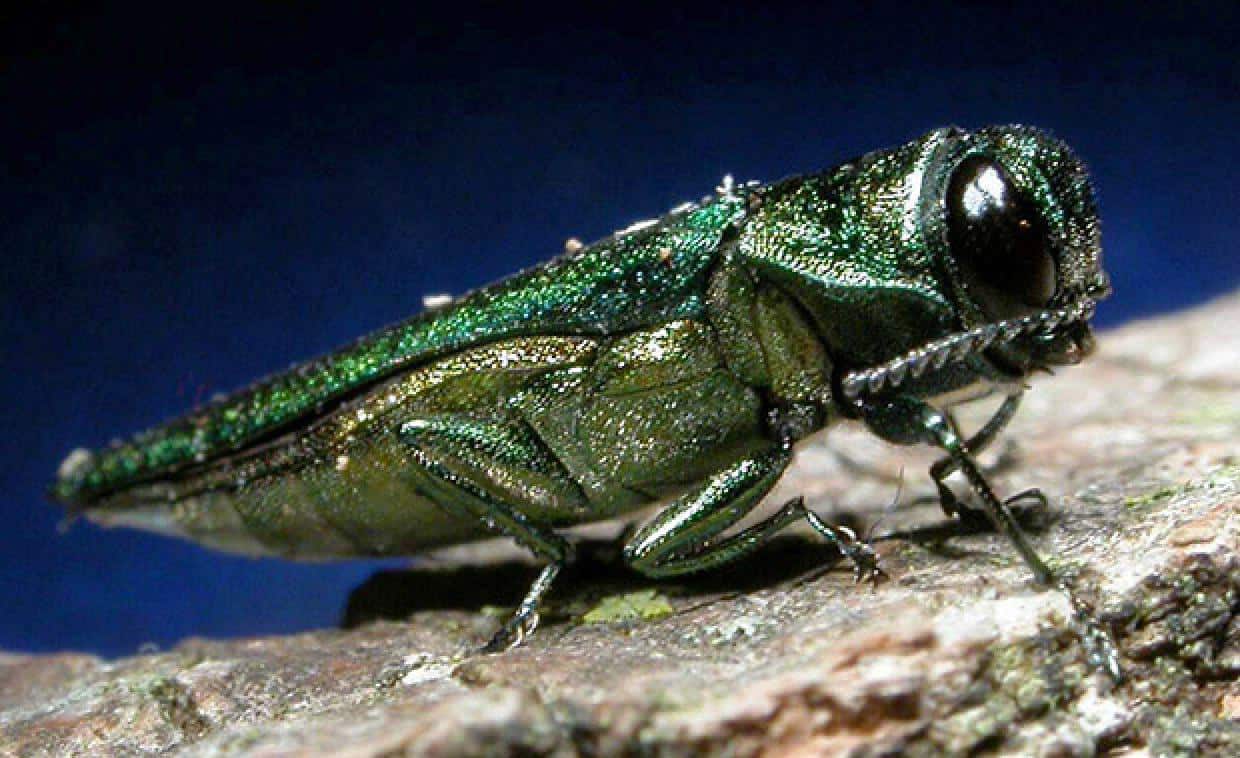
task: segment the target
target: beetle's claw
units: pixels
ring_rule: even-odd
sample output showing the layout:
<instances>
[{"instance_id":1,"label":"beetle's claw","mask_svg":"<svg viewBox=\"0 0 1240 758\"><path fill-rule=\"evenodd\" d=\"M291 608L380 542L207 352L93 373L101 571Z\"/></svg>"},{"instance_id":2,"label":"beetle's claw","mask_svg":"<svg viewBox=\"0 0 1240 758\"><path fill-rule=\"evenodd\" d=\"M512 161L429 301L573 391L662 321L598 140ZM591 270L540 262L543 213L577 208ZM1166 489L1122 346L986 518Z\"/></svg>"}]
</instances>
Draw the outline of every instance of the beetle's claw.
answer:
<instances>
[{"instance_id":1,"label":"beetle's claw","mask_svg":"<svg viewBox=\"0 0 1240 758\"><path fill-rule=\"evenodd\" d=\"M1020 512L1021 521L1039 521L1049 509L1049 498L1037 487L1024 490L1005 499L1002 504ZM993 521L982 508L966 504L953 496L949 505L946 499L941 499L945 512L955 516L955 518L973 528L988 531L993 530Z\"/></svg>"},{"instance_id":2,"label":"beetle's claw","mask_svg":"<svg viewBox=\"0 0 1240 758\"><path fill-rule=\"evenodd\" d=\"M1124 682L1125 678L1118 648L1113 638L1091 618L1080 624L1080 634L1089 663L1095 669L1099 669L1105 672L1114 684L1118 685Z\"/></svg>"},{"instance_id":3,"label":"beetle's claw","mask_svg":"<svg viewBox=\"0 0 1240 758\"><path fill-rule=\"evenodd\" d=\"M858 541L852 543L843 551L846 557L852 562L854 571L854 583L859 584L863 582L868 582L875 585L888 578L887 573L881 568L877 555L871 546L863 542Z\"/></svg>"},{"instance_id":4,"label":"beetle's claw","mask_svg":"<svg viewBox=\"0 0 1240 758\"><path fill-rule=\"evenodd\" d=\"M492 654L501 653L516 647L523 643L524 639L535 630L539 622L539 614L535 611L523 614L519 611L507 621L478 652L485 654Z\"/></svg>"},{"instance_id":5,"label":"beetle's claw","mask_svg":"<svg viewBox=\"0 0 1240 758\"><path fill-rule=\"evenodd\" d=\"M855 532L846 526L829 526L811 511L805 510L804 514L811 527L817 531L836 547L844 557L853 564L855 582L869 581L876 584L887 576L879 565L878 557L872 547L865 541L859 539Z\"/></svg>"},{"instance_id":6,"label":"beetle's claw","mask_svg":"<svg viewBox=\"0 0 1240 758\"><path fill-rule=\"evenodd\" d=\"M1010 507L1014 507L1018 504L1024 501L1028 501L1029 505L1027 507L1039 513L1046 512L1049 508L1049 501L1046 495L1039 488L1033 487L1017 493L1007 498L1003 503Z\"/></svg>"},{"instance_id":7,"label":"beetle's claw","mask_svg":"<svg viewBox=\"0 0 1240 758\"><path fill-rule=\"evenodd\" d=\"M945 486L939 486L939 505L944 514L949 518L957 517L961 518L965 517L965 511L969 511L974 510L960 501L960 500L951 489Z\"/></svg>"},{"instance_id":8,"label":"beetle's claw","mask_svg":"<svg viewBox=\"0 0 1240 758\"><path fill-rule=\"evenodd\" d=\"M1083 603L1075 593L1070 583L1061 580L1058 584L1058 589L1066 595L1072 607L1074 627L1084 647L1087 659L1092 668L1102 671L1107 674L1113 684L1118 685L1123 683L1125 679L1119 649L1113 637L1094 615L1089 607Z\"/></svg>"},{"instance_id":9,"label":"beetle's claw","mask_svg":"<svg viewBox=\"0 0 1240 758\"><path fill-rule=\"evenodd\" d=\"M836 529L845 538L838 546L841 552L852 564L854 571L854 582L859 584L865 580L875 585L887 576L880 566L877 554L868 543L859 539L851 529L841 526Z\"/></svg>"}]
</instances>

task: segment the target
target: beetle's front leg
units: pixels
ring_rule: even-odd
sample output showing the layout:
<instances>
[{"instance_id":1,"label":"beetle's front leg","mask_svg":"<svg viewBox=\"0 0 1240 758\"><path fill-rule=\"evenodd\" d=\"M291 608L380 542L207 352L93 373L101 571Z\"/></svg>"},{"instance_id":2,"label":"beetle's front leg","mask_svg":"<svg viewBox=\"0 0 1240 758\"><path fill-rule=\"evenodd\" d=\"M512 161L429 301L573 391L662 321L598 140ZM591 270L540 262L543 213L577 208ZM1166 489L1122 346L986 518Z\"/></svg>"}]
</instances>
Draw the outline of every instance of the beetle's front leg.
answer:
<instances>
[{"instance_id":1,"label":"beetle's front leg","mask_svg":"<svg viewBox=\"0 0 1240 758\"><path fill-rule=\"evenodd\" d=\"M946 483L947 478L958 469L953 457L945 456L934 463L929 470L937 491L940 506L947 517L959 517L966 520L977 518L987 519L984 514L962 502ZM1003 403L978 431L966 441L966 447L973 455L977 455L989 447L1017 413L1024 390L1006 396ZM882 473L862 462L854 460L838 450L832 450L833 455L847 468L872 477L882 477L897 481L897 477ZM1022 492L1020 497L1038 499L1045 508L1045 498L1037 488ZM955 420L949 410L945 415L955 425ZM984 470L994 471L998 465L992 465Z\"/></svg>"},{"instance_id":2,"label":"beetle's front leg","mask_svg":"<svg viewBox=\"0 0 1240 758\"><path fill-rule=\"evenodd\" d=\"M712 476L705 484L675 500L635 533L624 549L625 561L642 574L653 577L666 577L698 572L739 559L763 544L779 531L802 518L853 563L857 578L877 579L882 574L872 549L844 528L833 528L806 509L800 496L790 500L775 514L756 524L721 540L714 539L757 506L783 473L791 459L790 444L775 444L771 448L733 464Z\"/></svg>"},{"instance_id":3,"label":"beetle's front leg","mask_svg":"<svg viewBox=\"0 0 1240 758\"><path fill-rule=\"evenodd\" d=\"M946 466L941 462L932 468L932 476L943 487L933 469L942 467L945 475L955 469L962 472L997 530L1011 541L1039 582L1048 585L1054 585L1053 573L1032 548L1007 504L997 498L972 456L972 452L947 415L920 400L907 397L899 397L865 404L864 410L866 423L878 435L897 444L928 443L940 448L947 453Z\"/></svg>"},{"instance_id":4,"label":"beetle's front leg","mask_svg":"<svg viewBox=\"0 0 1240 758\"><path fill-rule=\"evenodd\" d=\"M1109 635L1093 617L1087 606L1078 599L1068 582L1057 576L1038 555L1021 529L1009 506L1014 500L1029 496L1026 491L1004 502L998 499L974 460L968 446L948 417L922 400L906 396L863 402L861 408L866 422L876 434L896 444L928 443L944 450L955 468L962 472L997 530L1009 539L1040 584L1058 589L1066 595L1072 607L1077 628L1092 663L1103 668L1118 682L1122 679L1118 651Z\"/></svg>"},{"instance_id":5,"label":"beetle's front leg","mask_svg":"<svg viewBox=\"0 0 1240 758\"><path fill-rule=\"evenodd\" d=\"M940 505L946 515L969 519L986 515L961 502L946 483L946 479L960 467L954 458L950 454L934 463L929 472L938 492ZM965 448L973 455L979 454L993 442L1008 424L1018 411L1023 391L1019 391L1006 396L1002 404L990 418L965 444ZM1048 506L1044 494L1035 487L1021 492L1009 499L1009 504L1023 499L1032 499L1044 509ZM948 412L945 416L950 423L955 421Z\"/></svg>"}]
</instances>

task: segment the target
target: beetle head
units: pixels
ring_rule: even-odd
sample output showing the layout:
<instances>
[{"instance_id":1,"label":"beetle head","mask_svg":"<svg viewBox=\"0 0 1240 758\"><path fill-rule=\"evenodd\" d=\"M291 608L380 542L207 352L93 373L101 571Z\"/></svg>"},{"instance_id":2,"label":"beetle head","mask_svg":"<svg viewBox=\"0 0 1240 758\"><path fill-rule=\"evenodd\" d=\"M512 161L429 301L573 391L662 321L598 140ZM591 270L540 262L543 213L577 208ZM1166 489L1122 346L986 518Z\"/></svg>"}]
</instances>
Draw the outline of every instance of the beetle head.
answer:
<instances>
[{"instance_id":1,"label":"beetle head","mask_svg":"<svg viewBox=\"0 0 1240 758\"><path fill-rule=\"evenodd\" d=\"M1109 283L1102 266L1095 196L1084 167L1066 145L1043 132L1023 126L989 127L972 133L954 132L943 144L932 171L927 172L923 211L932 231L930 245L939 248L938 261L966 328L1039 316L1054 311L1073 311L1078 317L1050 321L1054 327L998 341L985 354L1004 373L1022 375L1038 368L1076 363L1092 351L1094 343L1088 320L1093 303L1110 293Z\"/></svg>"}]
</instances>

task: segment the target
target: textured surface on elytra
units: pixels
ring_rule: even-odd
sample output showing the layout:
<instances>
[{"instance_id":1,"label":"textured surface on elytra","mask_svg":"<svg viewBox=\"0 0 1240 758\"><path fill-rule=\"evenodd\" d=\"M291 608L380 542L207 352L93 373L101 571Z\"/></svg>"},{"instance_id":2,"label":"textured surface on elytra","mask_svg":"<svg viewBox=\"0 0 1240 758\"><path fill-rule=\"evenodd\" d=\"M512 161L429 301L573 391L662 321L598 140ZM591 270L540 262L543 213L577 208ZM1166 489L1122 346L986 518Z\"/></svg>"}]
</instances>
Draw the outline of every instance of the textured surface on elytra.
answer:
<instances>
[{"instance_id":1,"label":"textured surface on elytra","mask_svg":"<svg viewBox=\"0 0 1240 758\"><path fill-rule=\"evenodd\" d=\"M58 496L74 499L83 494L103 492L150 475L204 461L236 449L340 396L414 364L469 346L520 335L616 333L693 314L701 307L700 289L725 228L744 213L740 198L726 197L667 216L660 225L623 232L467 295L440 313L423 314L364 338L332 354L271 377L171 423L139 434L127 443L100 451L97 460L80 475L55 485Z\"/></svg>"},{"instance_id":2,"label":"textured surface on elytra","mask_svg":"<svg viewBox=\"0 0 1240 758\"><path fill-rule=\"evenodd\" d=\"M1110 748L1148 748L1153 754L1235 754L1240 748L1240 349L1240 293L1204 307L1102 334L1100 355L1034 387L1001 448L994 481L1002 493L1038 484L1050 495L1051 513L1037 520L1036 546L1073 574L1119 640L1129 681L1114 689L1086 669L1078 642L1062 623L1063 599L1035 588L1009 548L994 535L964 535L947 530L935 504L910 504L931 491L923 471L930 456L886 448L854 430L833 431L828 447L809 447L774 498L801 491L821 514L850 514L882 534L921 526L917 541L883 539L877 546L893 579L875 589L854 586L846 567L829 565L830 551L801 535L779 540L735 570L675 583L646 582L615 567L613 547L599 541L553 596L542 627L524 647L493 657L467 655L495 628L496 606L512 602L531 573L501 544L474 548L408 574L380 574L348 599L351 629L238 641L190 640L170 651L106 661L79 654L0 657L0 754L373 755L476 752L501 746L512 751L617 754L640 749L671 754L812 750L830 755L901 748L909 755L959 754L985 746L1010 754L1088 755ZM902 506L887 509L904 468Z\"/></svg>"}]
</instances>

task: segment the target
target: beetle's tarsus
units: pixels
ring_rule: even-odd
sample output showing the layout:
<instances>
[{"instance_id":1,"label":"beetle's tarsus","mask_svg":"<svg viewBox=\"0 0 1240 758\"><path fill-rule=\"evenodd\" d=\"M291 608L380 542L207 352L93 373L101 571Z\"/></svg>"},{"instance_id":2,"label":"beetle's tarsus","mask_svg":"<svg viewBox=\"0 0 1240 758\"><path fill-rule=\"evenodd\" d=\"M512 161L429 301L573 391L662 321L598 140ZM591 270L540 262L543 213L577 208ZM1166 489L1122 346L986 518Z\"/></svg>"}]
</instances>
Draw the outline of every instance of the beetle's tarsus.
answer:
<instances>
[{"instance_id":1,"label":"beetle's tarsus","mask_svg":"<svg viewBox=\"0 0 1240 758\"><path fill-rule=\"evenodd\" d=\"M1103 670L1116 685L1123 683L1124 678L1119 649L1112 636L1099 622L1089 606L1080 600L1067 580L1060 580L1055 587L1068 598L1072 609L1072 617L1071 622L1084 648L1087 660L1092 668Z\"/></svg>"},{"instance_id":2,"label":"beetle's tarsus","mask_svg":"<svg viewBox=\"0 0 1240 758\"><path fill-rule=\"evenodd\" d=\"M1104 671L1115 684L1122 684L1125 679L1118 648L1112 637L1089 613L1078 615L1077 622L1078 632L1086 651L1087 659L1091 667Z\"/></svg>"},{"instance_id":3,"label":"beetle's tarsus","mask_svg":"<svg viewBox=\"0 0 1240 758\"><path fill-rule=\"evenodd\" d=\"M481 649L482 653L490 654L503 652L519 645L536 629L540 620L538 609L541 600L562 568L562 563L554 562L544 567L513 614L508 620Z\"/></svg>"},{"instance_id":4,"label":"beetle's tarsus","mask_svg":"<svg viewBox=\"0 0 1240 758\"><path fill-rule=\"evenodd\" d=\"M501 653L514 648L522 644L527 636L533 633L538 625L540 618L538 613L535 611L522 617L515 613L492 637L479 651L484 654L494 654Z\"/></svg>"},{"instance_id":5,"label":"beetle's tarsus","mask_svg":"<svg viewBox=\"0 0 1240 758\"><path fill-rule=\"evenodd\" d=\"M861 542L857 542L854 551L846 555L853 564L854 572L854 584L860 584L865 582L875 586L888 579L889 575L880 565L876 554L870 546Z\"/></svg>"},{"instance_id":6,"label":"beetle's tarsus","mask_svg":"<svg viewBox=\"0 0 1240 758\"><path fill-rule=\"evenodd\" d=\"M814 513L806 509L805 518L813 529L834 545L853 566L855 583L866 581L876 584L888 577L880 566L876 553L870 545L859 539L852 530L844 526L830 526Z\"/></svg>"}]
</instances>

